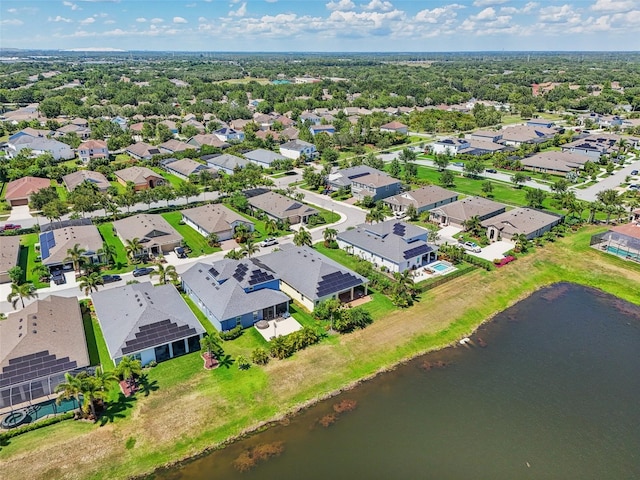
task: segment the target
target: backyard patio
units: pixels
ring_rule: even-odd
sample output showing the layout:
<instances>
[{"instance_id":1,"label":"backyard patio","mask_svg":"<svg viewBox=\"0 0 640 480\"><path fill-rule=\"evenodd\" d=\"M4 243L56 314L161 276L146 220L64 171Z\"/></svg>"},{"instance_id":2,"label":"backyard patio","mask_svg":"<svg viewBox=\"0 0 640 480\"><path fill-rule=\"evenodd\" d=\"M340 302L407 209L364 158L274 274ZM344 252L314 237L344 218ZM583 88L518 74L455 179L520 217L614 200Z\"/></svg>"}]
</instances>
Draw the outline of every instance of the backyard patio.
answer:
<instances>
[{"instance_id":1,"label":"backyard patio","mask_svg":"<svg viewBox=\"0 0 640 480\"><path fill-rule=\"evenodd\" d=\"M286 318L281 317L271 320L262 320L256 323L254 326L258 332L262 335L265 340L268 341L277 336L284 336L299 330L303 327L292 317L290 316Z\"/></svg>"}]
</instances>

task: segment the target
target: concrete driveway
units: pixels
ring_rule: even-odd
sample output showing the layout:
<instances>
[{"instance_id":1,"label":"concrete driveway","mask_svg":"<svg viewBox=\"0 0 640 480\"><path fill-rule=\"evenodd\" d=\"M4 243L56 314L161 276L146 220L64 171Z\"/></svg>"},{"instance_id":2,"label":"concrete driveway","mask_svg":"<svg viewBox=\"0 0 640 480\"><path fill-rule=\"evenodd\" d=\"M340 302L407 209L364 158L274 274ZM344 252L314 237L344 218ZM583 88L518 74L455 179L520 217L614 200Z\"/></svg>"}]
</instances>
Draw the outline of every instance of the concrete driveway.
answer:
<instances>
[{"instance_id":1,"label":"concrete driveway","mask_svg":"<svg viewBox=\"0 0 640 480\"><path fill-rule=\"evenodd\" d=\"M491 261L495 259L499 259L503 258L505 253L513 249L515 245L514 243L507 241L498 241L487 246L483 248L481 252L477 253L471 252L466 252L471 255Z\"/></svg>"}]
</instances>

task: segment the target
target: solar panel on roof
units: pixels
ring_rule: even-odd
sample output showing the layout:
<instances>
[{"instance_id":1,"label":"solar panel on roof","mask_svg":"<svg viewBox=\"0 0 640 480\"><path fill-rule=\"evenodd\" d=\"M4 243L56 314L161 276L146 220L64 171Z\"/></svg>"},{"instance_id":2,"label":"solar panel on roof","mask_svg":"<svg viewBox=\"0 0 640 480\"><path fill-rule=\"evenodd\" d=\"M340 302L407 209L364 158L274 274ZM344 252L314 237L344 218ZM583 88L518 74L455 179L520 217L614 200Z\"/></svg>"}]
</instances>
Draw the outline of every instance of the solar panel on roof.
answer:
<instances>
[{"instance_id":1,"label":"solar panel on roof","mask_svg":"<svg viewBox=\"0 0 640 480\"><path fill-rule=\"evenodd\" d=\"M393 225L393 231L392 229L393 234L400 236L404 236L406 231L406 227L402 224L401 223L397 223Z\"/></svg>"},{"instance_id":2,"label":"solar panel on roof","mask_svg":"<svg viewBox=\"0 0 640 480\"><path fill-rule=\"evenodd\" d=\"M50 255L50 251L55 245L54 231L46 231L48 232L41 233L40 236L41 256L43 260L47 259Z\"/></svg>"},{"instance_id":3,"label":"solar panel on roof","mask_svg":"<svg viewBox=\"0 0 640 480\"><path fill-rule=\"evenodd\" d=\"M430 246L424 244L417 247L411 249L404 252L403 257L405 259L407 259L415 257L429 252L432 250Z\"/></svg>"},{"instance_id":4,"label":"solar panel on roof","mask_svg":"<svg viewBox=\"0 0 640 480\"><path fill-rule=\"evenodd\" d=\"M11 359L9 365L5 366L0 374L0 386L5 386L39 378L56 373L63 373L77 368L77 361L70 361L69 357L64 357L59 359L54 355L49 355L48 351L37 352L37 353Z\"/></svg>"},{"instance_id":5,"label":"solar panel on roof","mask_svg":"<svg viewBox=\"0 0 640 480\"><path fill-rule=\"evenodd\" d=\"M124 355L134 352L143 350L177 340L198 334L194 328L184 324L180 326L169 320L162 321L140 327L139 331L132 340L127 341L122 349Z\"/></svg>"},{"instance_id":6,"label":"solar panel on roof","mask_svg":"<svg viewBox=\"0 0 640 480\"><path fill-rule=\"evenodd\" d=\"M349 288L356 286L361 284L361 280L355 276L349 273L337 272L333 272L333 273L323 276L317 287L317 296L322 297Z\"/></svg>"}]
</instances>

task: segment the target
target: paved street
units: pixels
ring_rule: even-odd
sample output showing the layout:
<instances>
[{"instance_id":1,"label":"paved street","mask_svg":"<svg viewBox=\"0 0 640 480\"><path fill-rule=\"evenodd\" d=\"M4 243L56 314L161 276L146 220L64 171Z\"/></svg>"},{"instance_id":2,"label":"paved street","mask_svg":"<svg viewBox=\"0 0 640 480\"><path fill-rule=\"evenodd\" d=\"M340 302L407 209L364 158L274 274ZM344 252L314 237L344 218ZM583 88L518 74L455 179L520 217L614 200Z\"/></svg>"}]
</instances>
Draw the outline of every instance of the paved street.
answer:
<instances>
[{"instance_id":1,"label":"paved street","mask_svg":"<svg viewBox=\"0 0 640 480\"><path fill-rule=\"evenodd\" d=\"M596 184L585 189L574 189L577 198L583 200L589 201L591 202L596 200L596 197L599 192L604 190L617 188L622 183L624 183L626 176L630 175L631 171L636 170L640 171L640 160L636 160L631 163L626 165L621 169L617 171L613 174L602 179Z\"/></svg>"}]
</instances>

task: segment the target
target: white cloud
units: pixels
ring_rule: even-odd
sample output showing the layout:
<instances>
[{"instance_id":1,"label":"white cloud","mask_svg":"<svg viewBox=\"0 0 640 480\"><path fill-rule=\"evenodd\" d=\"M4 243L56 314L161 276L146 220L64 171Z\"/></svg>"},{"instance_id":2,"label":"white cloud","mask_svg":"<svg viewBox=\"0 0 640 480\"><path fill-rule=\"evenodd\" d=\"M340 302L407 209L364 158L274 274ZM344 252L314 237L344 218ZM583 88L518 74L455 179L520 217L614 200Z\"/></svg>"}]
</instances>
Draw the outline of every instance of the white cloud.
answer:
<instances>
[{"instance_id":1,"label":"white cloud","mask_svg":"<svg viewBox=\"0 0 640 480\"><path fill-rule=\"evenodd\" d=\"M327 9L334 11L346 11L351 10L355 8L355 4L350 0L343 0L333 1L326 4Z\"/></svg>"},{"instance_id":2,"label":"white cloud","mask_svg":"<svg viewBox=\"0 0 640 480\"><path fill-rule=\"evenodd\" d=\"M79 24L83 25L87 25L95 23L95 18L93 17L89 17L87 18L79 21Z\"/></svg>"},{"instance_id":3,"label":"white cloud","mask_svg":"<svg viewBox=\"0 0 640 480\"><path fill-rule=\"evenodd\" d=\"M483 10L477 14L474 18L481 21L492 20L496 18L496 12L494 8L490 7L488 7Z\"/></svg>"},{"instance_id":4,"label":"white cloud","mask_svg":"<svg viewBox=\"0 0 640 480\"><path fill-rule=\"evenodd\" d=\"M70 7L72 11L81 10L81 7L80 7L76 4L69 1L63 1L63 6L65 6Z\"/></svg>"},{"instance_id":5,"label":"white cloud","mask_svg":"<svg viewBox=\"0 0 640 480\"><path fill-rule=\"evenodd\" d=\"M71 23L72 21L71 19L63 17L59 15L55 17L50 17L49 16L48 21L53 22L58 22Z\"/></svg>"},{"instance_id":6,"label":"white cloud","mask_svg":"<svg viewBox=\"0 0 640 480\"><path fill-rule=\"evenodd\" d=\"M464 6L457 4L452 4L432 9L431 10L427 9L417 12L415 19L419 22L434 24L446 22L449 23L454 21L457 16L456 10L463 9Z\"/></svg>"},{"instance_id":7,"label":"white cloud","mask_svg":"<svg viewBox=\"0 0 640 480\"><path fill-rule=\"evenodd\" d=\"M393 5L389 1L379 0L372 0L367 4L362 4L361 6L364 10L369 11L389 11L393 9Z\"/></svg>"},{"instance_id":8,"label":"white cloud","mask_svg":"<svg viewBox=\"0 0 640 480\"><path fill-rule=\"evenodd\" d=\"M117 22L114 20L107 20L103 22L105 25L114 24Z\"/></svg>"},{"instance_id":9,"label":"white cloud","mask_svg":"<svg viewBox=\"0 0 640 480\"><path fill-rule=\"evenodd\" d=\"M510 0L476 0L473 2L473 6L479 7L483 7L499 5L503 4L508 2Z\"/></svg>"},{"instance_id":10,"label":"white cloud","mask_svg":"<svg viewBox=\"0 0 640 480\"><path fill-rule=\"evenodd\" d=\"M530 13L540 5L536 2L529 2L521 8L514 7L508 6L500 8L500 13L511 15L518 14L526 14Z\"/></svg>"},{"instance_id":11,"label":"white cloud","mask_svg":"<svg viewBox=\"0 0 640 480\"><path fill-rule=\"evenodd\" d=\"M147 19L143 17L138 17L137 19L136 17L136 22L139 23L146 23L147 21Z\"/></svg>"},{"instance_id":12,"label":"white cloud","mask_svg":"<svg viewBox=\"0 0 640 480\"><path fill-rule=\"evenodd\" d=\"M18 26L23 25L24 22L18 19L6 19L8 20L4 20L0 21L0 25L13 26Z\"/></svg>"},{"instance_id":13,"label":"white cloud","mask_svg":"<svg viewBox=\"0 0 640 480\"><path fill-rule=\"evenodd\" d=\"M201 17L198 18L198 22L203 23L207 22L208 21L206 17L201 16Z\"/></svg>"},{"instance_id":14,"label":"white cloud","mask_svg":"<svg viewBox=\"0 0 640 480\"><path fill-rule=\"evenodd\" d=\"M638 2L633 0L596 0L596 2L589 8L594 11L617 12L624 12L629 11L638 6Z\"/></svg>"},{"instance_id":15,"label":"white cloud","mask_svg":"<svg viewBox=\"0 0 640 480\"><path fill-rule=\"evenodd\" d=\"M173 23L176 24L185 24L189 22L184 18L179 16L178 16L174 17L173 18Z\"/></svg>"},{"instance_id":16,"label":"white cloud","mask_svg":"<svg viewBox=\"0 0 640 480\"><path fill-rule=\"evenodd\" d=\"M245 2L235 11L232 10L227 14L231 17L243 17L246 15L247 9L247 3Z\"/></svg>"},{"instance_id":17,"label":"white cloud","mask_svg":"<svg viewBox=\"0 0 640 480\"><path fill-rule=\"evenodd\" d=\"M14 14L18 12L19 11L15 8L11 8L6 10L8 11L6 12Z\"/></svg>"},{"instance_id":18,"label":"white cloud","mask_svg":"<svg viewBox=\"0 0 640 480\"><path fill-rule=\"evenodd\" d=\"M555 23L577 23L581 21L581 14L574 9L571 5L565 4L561 6L550 6L541 8L539 12L539 19L544 22Z\"/></svg>"},{"instance_id":19,"label":"white cloud","mask_svg":"<svg viewBox=\"0 0 640 480\"><path fill-rule=\"evenodd\" d=\"M159 24L164 22L165 21L161 18L155 17L150 20L150 23L155 24Z\"/></svg>"}]
</instances>

